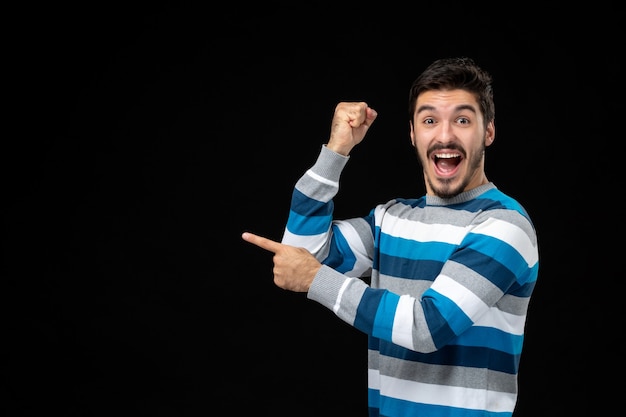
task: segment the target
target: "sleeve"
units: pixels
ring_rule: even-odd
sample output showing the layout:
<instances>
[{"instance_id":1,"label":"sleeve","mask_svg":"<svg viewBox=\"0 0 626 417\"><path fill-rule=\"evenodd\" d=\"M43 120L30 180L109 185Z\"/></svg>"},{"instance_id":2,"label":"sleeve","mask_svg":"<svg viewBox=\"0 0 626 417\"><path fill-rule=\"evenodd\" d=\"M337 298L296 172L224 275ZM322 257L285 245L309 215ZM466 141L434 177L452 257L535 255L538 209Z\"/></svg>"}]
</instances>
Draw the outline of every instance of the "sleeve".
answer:
<instances>
[{"instance_id":1,"label":"sleeve","mask_svg":"<svg viewBox=\"0 0 626 417\"><path fill-rule=\"evenodd\" d=\"M449 344L474 346L487 339L493 345L514 354L520 351L527 309L538 276L538 252L536 235L530 223L513 210L504 209L484 212L478 216L480 220L471 227L457 248L446 261L430 287L424 292L419 301L419 309L427 324L433 345L438 349ZM421 340L415 338L412 343L420 345ZM415 310L403 314L415 314Z\"/></svg>"},{"instance_id":2,"label":"sleeve","mask_svg":"<svg viewBox=\"0 0 626 417\"><path fill-rule=\"evenodd\" d=\"M308 298L316 301L330 309L340 318L365 333L417 352L430 353L451 345L470 348L484 345L486 339L492 348L516 355L521 351L525 319L529 300L537 278L538 258L536 235L527 220L510 209L481 215L448 258L441 258L442 268L430 284L414 282L416 286L429 285L422 291L408 293L387 288L372 288L359 279L344 275L326 266L321 268L309 289Z\"/></svg>"},{"instance_id":3,"label":"sleeve","mask_svg":"<svg viewBox=\"0 0 626 417\"><path fill-rule=\"evenodd\" d=\"M342 274L353 277L365 277L371 272L373 248L373 234L367 217L339 220L333 220L333 199L338 192L340 174L350 158L331 151L324 145L315 163L297 182L293 191L287 224L282 239L282 243L307 249L322 263L331 267Z\"/></svg>"}]
</instances>

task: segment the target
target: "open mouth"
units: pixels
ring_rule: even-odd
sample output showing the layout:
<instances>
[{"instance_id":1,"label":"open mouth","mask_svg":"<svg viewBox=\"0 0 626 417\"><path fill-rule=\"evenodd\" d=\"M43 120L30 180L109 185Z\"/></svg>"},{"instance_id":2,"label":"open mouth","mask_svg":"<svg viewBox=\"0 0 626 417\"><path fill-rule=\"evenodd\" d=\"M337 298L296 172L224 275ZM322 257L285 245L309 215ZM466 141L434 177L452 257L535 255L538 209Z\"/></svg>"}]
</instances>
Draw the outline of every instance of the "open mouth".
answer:
<instances>
[{"instance_id":1,"label":"open mouth","mask_svg":"<svg viewBox=\"0 0 626 417\"><path fill-rule=\"evenodd\" d=\"M463 159L463 157L460 153L456 152L442 152L440 153L433 153L432 157L437 173L441 175L448 175L453 174Z\"/></svg>"}]
</instances>

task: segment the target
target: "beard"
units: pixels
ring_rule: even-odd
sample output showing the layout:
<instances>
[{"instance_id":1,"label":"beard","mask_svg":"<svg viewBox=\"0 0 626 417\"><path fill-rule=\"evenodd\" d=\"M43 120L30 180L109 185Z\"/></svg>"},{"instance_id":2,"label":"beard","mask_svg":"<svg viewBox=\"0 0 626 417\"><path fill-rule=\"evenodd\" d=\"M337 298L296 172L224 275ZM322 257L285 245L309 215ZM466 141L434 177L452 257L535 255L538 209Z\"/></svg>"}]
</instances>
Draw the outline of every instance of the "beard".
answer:
<instances>
[{"instance_id":1,"label":"beard","mask_svg":"<svg viewBox=\"0 0 626 417\"><path fill-rule=\"evenodd\" d=\"M485 151L484 140L481 146L468 162L469 169L466 175L462 178L460 183L454 184L457 178L451 179L435 179L430 177L426 172L425 179L435 196L446 199L454 197L465 191L473 176L480 168L482 163ZM424 169L427 165L429 161L427 156L422 157L416 149L418 160ZM456 149L460 151L466 156L466 152L457 146L448 146L448 149ZM444 148L441 146L429 149L428 154L439 148Z\"/></svg>"}]
</instances>

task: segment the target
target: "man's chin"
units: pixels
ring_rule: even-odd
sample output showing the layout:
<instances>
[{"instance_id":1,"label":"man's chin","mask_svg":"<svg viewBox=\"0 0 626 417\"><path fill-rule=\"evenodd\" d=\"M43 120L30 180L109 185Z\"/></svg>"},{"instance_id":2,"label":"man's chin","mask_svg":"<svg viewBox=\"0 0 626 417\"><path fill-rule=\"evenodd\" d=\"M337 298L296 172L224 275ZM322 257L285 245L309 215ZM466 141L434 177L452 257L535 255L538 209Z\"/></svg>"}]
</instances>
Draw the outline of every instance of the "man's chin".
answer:
<instances>
[{"instance_id":1,"label":"man's chin","mask_svg":"<svg viewBox=\"0 0 626 417\"><path fill-rule=\"evenodd\" d=\"M438 178L434 181L435 182L431 181L431 188L436 196L443 198L450 198L454 197L463 192L463 185L458 183L458 181L455 182L455 178Z\"/></svg>"}]
</instances>

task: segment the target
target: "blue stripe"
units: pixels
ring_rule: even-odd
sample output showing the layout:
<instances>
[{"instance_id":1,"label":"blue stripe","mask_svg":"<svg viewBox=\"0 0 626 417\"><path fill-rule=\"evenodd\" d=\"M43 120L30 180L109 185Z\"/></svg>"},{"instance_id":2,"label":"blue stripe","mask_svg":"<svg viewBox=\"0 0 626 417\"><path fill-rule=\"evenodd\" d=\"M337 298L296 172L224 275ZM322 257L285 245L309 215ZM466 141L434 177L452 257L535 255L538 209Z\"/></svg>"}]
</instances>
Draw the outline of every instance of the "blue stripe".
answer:
<instances>
[{"instance_id":1,"label":"blue stripe","mask_svg":"<svg viewBox=\"0 0 626 417\"><path fill-rule=\"evenodd\" d=\"M454 345L447 345L436 351L431 353L419 353L384 340L380 340L380 353L385 356L416 362L440 365L460 366L476 368L482 368L514 375L517 373L520 359L520 354L511 354L500 350L489 348L472 346Z\"/></svg>"},{"instance_id":2,"label":"blue stripe","mask_svg":"<svg viewBox=\"0 0 626 417\"><path fill-rule=\"evenodd\" d=\"M379 245L381 254L393 254L398 257L417 260L426 260L445 261L459 245L440 242L420 242L392 236L381 233Z\"/></svg>"},{"instance_id":3,"label":"blue stripe","mask_svg":"<svg viewBox=\"0 0 626 417\"><path fill-rule=\"evenodd\" d=\"M400 299L399 295L386 291L381 298L375 315L374 323L373 336L388 340L392 340L393 325L398 303Z\"/></svg>"},{"instance_id":4,"label":"blue stripe","mask_svg":"<svg viewBox=\"0 0 626 417\"><path fill-rule=\"evenodd\" d=\"M395 201L402 204L409 206L413 208L422 208L426 207L426 200L425 196L420 198L416 199L396 198Z\"/></svg>"},{"instance_id":5,"label":"blue stripe","mask_svg":"<svg viewBox=\"0 0 626 417\"><path fill-rule=\"evenodd\" d=\"M489 277L492 283L498 287L502 292L506 292L518 279L504 264L493 257L467 248L454 254L451 260L466 266L484 277Z\"/></svg>"},{"instance_id":6,"label":"blue stripe","mask_svg":"<svg viewBox=\"0 0 626 417\"><path fill-rule=\"evenodd\" d=\"M504 266L505 265L518 279L522 277L528 276L528 272L531 267L516 249L505 242L496 238L489 236L469 233L463 241L461 245L472 247L475 252L468 256L468 260L474 257L479 257L483 259L491 258ZM481 263L478 259L471 262L460 262L466 265L477 264ZM482 254L489 254L492 255L488 257Z\"/></svg>"},{"instance_id":7,"label":"blue stripe","mask_svg":"<svg viewBox=\"0 0 626 417\"><path fill-rule=\"evenodd\" d=\"M293 211L290 211L286 226L288 231L295 235L304 236L308 236L321 234L327 232L331 219L329 216L302 216Z\"/></svg>"},{"instance_id":8,"label":"blue stripe","mask_svg":"<svg viewBox=\"0 0 626 417\"><path fill-rule=\"evenodd\" d=\"M451 328L449 324L441 313L441 311L434 304L432 298L426 298L421 301L429 331L434 342L437 347L443 346L448 341L457 336Z\"/></svg>"},{"instance_id":9,"label":"blue stripe","mask_svg":"<svg viewBox=\"0 0 626 417\"><path fill-rule=\"evenodd\" d=\"M295 189L292 195L292 201L288 219L286 224L287 230L296 235L309 236L327 232L329 226L332 219L332 215L334 207L333 201L325 202L318 201L309 197Z\"/></svg>"},{"instance_id":10,"label":"blue stripe","mask_svg":"<svg viewBox=\"0 0 626 417\"><path fill-rule=\"evenodd\" d=\"M516 211L523 216L530 222L530 218L528 214L518 201L506 195L497 189L491 189L484 193L476 200L476 204L481 204L479 205L485 206L485 201L491 200L492 204L486 206L487 209L508 209Z\"/></svg>"},{"instance_id":11,"label":"blue stripe","mask_svg":"<svg viewBox=\"0 0 626 417\"><path fill-rule=\"evenodd\" d=\"M373 334L374 320L377 308L386 290L379 289L367 288L364 293L357 308L356 316L355 318L354 327L369 335ZM369 348L376 350L376 346L373 345ZM373 342L377 342L375 338ZM373 338L369 337L370 341Z\"/></svg>"},{"instance_id":12,"label":"blue stripe","mask_svg":"<svg viewBox=\"0 0 626 417\"><path fill-rule=\"evenodd\" d=\"M406 279L425 280L433 281L439 274L443 266L443 262L439 261L423 260L418 260L401 258L384 254L380 254L378 258L379 264L373 266L381 268L378 270L383 274L395 277L405 277Z\"/></svg>"},{"instance_id":13,"label":"blue stripe","mask_svg":"<svg viewBox=\"0 0 626 417\"><path fill-rule=\"evenodd\" d=\"M440 417L510 417L513 412L490 412L483 410L478 410L436 405L419 403L414 403L407 401L384 396L380 396L380 411L376 410L374 415L389 416L417 416Z\"/></svg>"},{"instance_id":14,"label":"blue stripe","mask_svg":"<svg viewBox=\"0 0 626 417\"><path fill-rule=\"evenodd\" d=\"M378 406L380 403L380 391L376 389L368 388L368 405L370 409L369 417L375 416L378 416Z\"/></svg>"},{"instance_id":15,"label":"blue stripe","mask_svg":"<svg viewBox=\"0 0 626 417\"><path fill-rule=\"evenodd\" d=\"M473 324L471 320L460 307L447 297L437 292L430 287L423 294L421 301L429 328L436 346L440 347L450 342L450 338L461 333Z\"/></svg>"},{"instance_id":16,"label":"blue stripe","mask_svg":"<svg viewBox=\"0 0 626 417\"><path fill-rule=\"evenodd\" d=\"M292 195L291 206L291 210L300 215L305 216L313 214L316 215L325 215L332 216L332 200L328 202L319 201L312 198L295 189Z\"/></svg>"},{"instance_id":17,"label":"blue stripe","mask_svg":"<svg viewBox=\"0 0 626 417\"><path fill-rule=\"evenodd\" d=\"M344 273L352 270L356 262L356 257L352 251L348 243L343 235L336 226L333 226L333 240L331 241L330 254L323 262L325 264L333 268L339 272Z\"/></svg>"},{"instance_id":18,"label":"blue stripe","mask_svg":"<svg viewBox=\"0 0 626 417\"><path fill-rule=\"evenodd\" d=\"M521 355L524 337L520 335L511 334L495 328L479 326L473 326L455 339L454 344L466 346L485 347L498 350L509 354L513 356Z\"/></svg>"},{"instance_id":19,"label":"blue stripe","mask_svg":"<svg viewBox=\"0 0 626 417\"><path fill-rule=\"evenodd\" d=\"M529 298L533 291L537 281L535 276L532 281L528 282L524 284L520 285L516 283L509 289L508 294L513 295L519 297L524 297Z\"/></svg>"},{"instance_id":20,"label":"blue stripe","mask_svg":"<svg viewBox=\"0 0 626 417\"><path fill-rule=\"evenodd\" d=\"M523 282L534 282L537 280L538 274L539 262L537 262L533 267L528 270L528 273Z\"/></svg>"},{"instance_id":21,"label":"blue stripe","mask_svg":"<svg viewBox=\"0 0 626 417\"><path fill-rule=\"evenodd\" d=\"M378 351L379 349L380 343L380 339L376 338L371 336L371 332L369 333L368 334L368 348L369 350Z\"/></svg>"}]
</instances>

